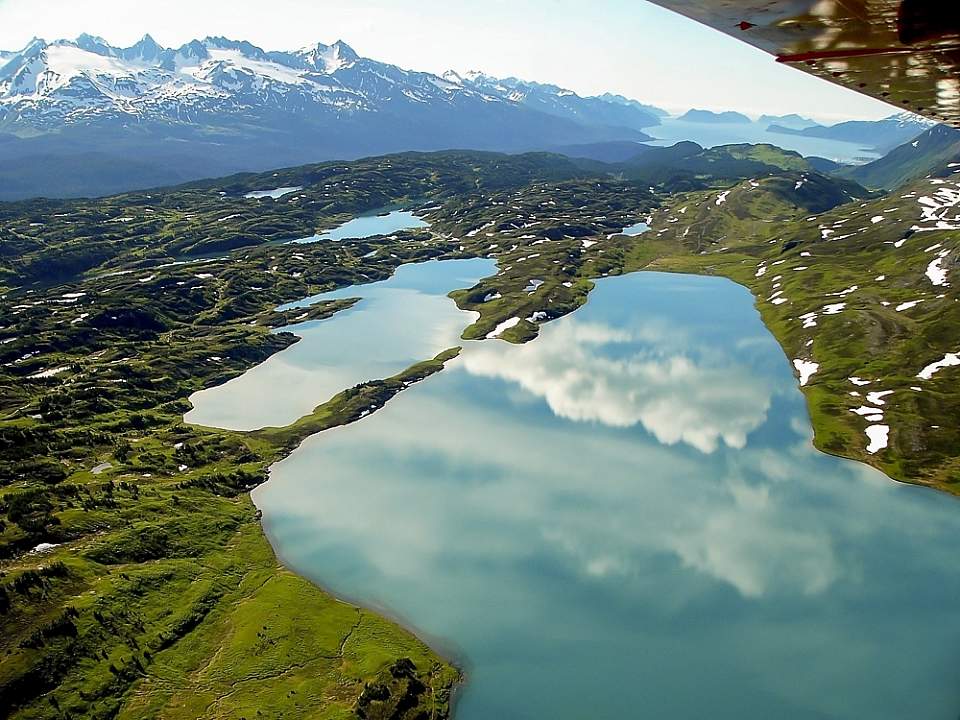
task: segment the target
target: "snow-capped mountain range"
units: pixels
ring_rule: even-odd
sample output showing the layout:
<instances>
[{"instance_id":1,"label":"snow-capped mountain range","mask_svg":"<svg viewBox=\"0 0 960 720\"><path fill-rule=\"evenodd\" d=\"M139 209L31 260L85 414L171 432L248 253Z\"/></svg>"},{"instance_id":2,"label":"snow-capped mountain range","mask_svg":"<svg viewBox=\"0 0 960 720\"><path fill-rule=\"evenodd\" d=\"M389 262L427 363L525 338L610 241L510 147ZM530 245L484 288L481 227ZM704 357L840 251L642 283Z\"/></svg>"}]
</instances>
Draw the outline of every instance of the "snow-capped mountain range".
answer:
<instances>
[{"instance_id":1,"label":"snow-capped mountain range","mask_svg":"<svg viewBox=\"0 0 960 720\"><path fill-rule=\"evenodd\" d=\"M562 88L510 79L501 81L479 73L438 75L404 69L360 56L344 42L315 45L293 51L266 51L249 43L214 36L166 49L148 35L128 48L115 47L100 38L84 34L75 40L32 41L19 52L0 52L0 200L43 195L64 196L104 194L227 174L403 151L460 148L514 152L559 147L581 143L646 140L643 128L658 124L660 111L620 97L583 97Z\"/></svg>"},{"instance_id":2,"label":"snow-capped mountain range","mask_svg":"<svg viewBox=\"0 0 960 720\"><path fill-rule=\"evenodd\" d=\"M511 79L502 81L476 72L464 77L451 72L441 77L363 58L341 40L331 45L319 44L294 51L267 52L247 42L211 37L174 48L162 47L148 35L129 48L115 48L100 38L84 34L75 40L33 41L18 53L0 53L0 128L11 130L26 126L41 129L119 119L138 122L193 123L262 114L268 110L305 116L341 117L367 113L398 113L420 106L467 107L480 102L509 110L523 108L591 127L608 126L635 131L658 123L657 113L638 105L625 105L598 98L582 98L566 89Z\"/></svg>"},{"instance_id":3,"label":"snow-capped mountain range","mask_svg":"<svg viewBox=\"0 0 960 720\"><path fill-rule=\"evenodd\" d=\"M174 48L163 47L148 35L128 48L114 47L101 38L83 34L75 40L32 41L18 52L0 51L0 201L42 195L55 196L98 195L228 174L403 151L459 148L512 152L534 150L593 152L629 152L667 112L612 93L588 98L554 85L490 76L479 72L434 74L409 70L361 56L345 43L318 44L291 51L266 51L248 42L213 36ZM835 127L785 128L781 132L809 135L824 133L876 147L883 143L865 141L882 130L886 147L911 131L898 117L875 123L843 123Z\"/></svg>"}]
</instances>

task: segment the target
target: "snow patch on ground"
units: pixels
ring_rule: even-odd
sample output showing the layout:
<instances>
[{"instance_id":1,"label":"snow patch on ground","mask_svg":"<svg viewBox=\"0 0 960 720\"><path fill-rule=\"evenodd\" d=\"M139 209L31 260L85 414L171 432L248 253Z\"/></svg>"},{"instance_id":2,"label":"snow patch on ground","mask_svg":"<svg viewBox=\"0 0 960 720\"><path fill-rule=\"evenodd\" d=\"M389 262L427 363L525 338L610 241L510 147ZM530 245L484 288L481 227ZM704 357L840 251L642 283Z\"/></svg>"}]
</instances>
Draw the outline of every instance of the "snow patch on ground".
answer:
<instances>
[{"instance_id":1,"label":"snow patch on ground","mask_svg":"<svg viewBox=\"0 0 960 720\"><path fill-rule=\"evenodd\" d=\"M866 452L873 454L887 447L889 436L889 427L886 425L872 425L866 428L865 433L870 441L866 448Z\"/></svg>"},{"instance_id":2,"label":"snow patch on ground","mask_svg":"<svg viewBox=\"0 0 960 720\"><path fill-rule=\"evenodd\" d=\"M944 182L932 196L924 196L917 198L921 209L921 225L917 225L912 228L916 231L951 230L960 229L960 213L950 212L960 204L960 186L950 186Z\"/></svg>"},{"instance_id":3,"label":"snow patch on ground","mask_svg":"<svg viewBox=\"0 0 960 720\"><path fill-rule=\"evenodd\" d=\"M960 365L960 353L947 353L942 359L928 365L921 370L916 376L922 379L927 380L931 379L933 375L943 368Z\"/></svg>"},{"instance_id":4,"label":"snow patch on ground","mask_svg":"<svg viewBox=\"0 0 960 720\"><path fill-rule=\"evenodd\" d=\"M889 390L884 391L874 391L867 394L866 398L869 403L880 406L885 405L885 400L882 399L895 391Z\"/></svg>"},{"instance_id":5,"label":"snow patch on ground","mask_svg":"<svg viewBox=\"0 0 960 720\"><path fill-rule=\"evenodd\" d=\"M883 410L879 408L872 407L866 406L860 406L860 407L851 409L851 412L861 416L874 415L879 414L883 415Z\"/></svg>"},{"instance_id":6,"label":"snow patch on ground","mask_svg":"<svg viewBox=\"0 0 960 720\"><path fill-rule=\"evenodd\" d=\"M512 317L498 324L491 332L486 335L486 339L491 339L498 338L502 333L518 324L522 318L519 317Z\"/></svg>"},{"instance_id":7,"label":"snow patch on ground","mask_svg":"<svg viewBox=\"0 0 960 720\"><path fill-rule=\"evenodd\" d=\"M850 294L857 291L860 287L857 285L852 285L852 286L842 291L837 292L828 294L828 295L833 296L842 297Z\"/></svg>"},{"instance_id":8,"label":"snow patch on ground","mask_svg":"<svg viewBox=\"0 0 960 720\"><path fill-rule=\"evenodd\" d=\"M948 250L943 250L927 267L925 273L933 285L938 286L945 286L949 284L946 282L947 276L947 270L941 266L945 258L951 252Z\"/></svg>"},{"instance_id":9,"label":"snow patch on ground","mask_svg":"<svg viewBox=\"0 0 960 720\"><path fill-rule=\"evenodd\" d=\"M303 186L292 186L290 187L281 187L268 190L261 190L249 192L243 196L246 199L261 199L265 198L278 199L283 196L303 189Z\"/></svg>"},{"instance_id":10,"label":"snow patch on ground","mask_svg":"<svg viewBox=\"0 0 960 720\"><path fill-rule=\"evenodd\" d=\"M70 366L63 366L54 368L35 373L29 376L31 378L47 378L52 377L61 373L68 370Z\"/></svg>"},{"instance_id":11,"label":"snow patch on ground","mask_svg":"<svg viewBox=\"0 0 960 720\"><path fill-rule=\"evenodd\" d=\"M57 543L49 543L45 542L39 544L32 549L26 553L29 555L40 554L48 552L54 549L60 545Z\"/></svg>"},{"instance_id":12,"label":"snow patch on ground","mask_svg":"<svg viewBox=\"0 0 960 720\"><path fill-rule=\"evenodd\" d=\"M799 382L800 386L805 386L809 380L819 369L819 364L811 361L799 359L794 359L793 364L799 375Z\"/></svg>"}]
</instances>

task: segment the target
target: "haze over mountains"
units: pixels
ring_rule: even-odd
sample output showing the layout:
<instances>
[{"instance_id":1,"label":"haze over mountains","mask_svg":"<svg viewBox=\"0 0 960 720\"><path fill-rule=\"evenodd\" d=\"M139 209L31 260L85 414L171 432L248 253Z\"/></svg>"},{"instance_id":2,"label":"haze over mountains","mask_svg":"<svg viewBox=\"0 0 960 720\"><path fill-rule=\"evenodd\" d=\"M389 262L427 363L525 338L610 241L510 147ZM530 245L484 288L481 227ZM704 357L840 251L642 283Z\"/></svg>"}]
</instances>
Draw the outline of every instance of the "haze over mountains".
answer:
<instances>
[{"instance_id":1,"label":"haze over mountains","mask_svg":"<svg viewBox=\"0 0 960 720\"><path fill-rule=\"evenodd\" d=\"M39 173L37 186L51 179L38 166L55 166L68 184L57 189L60 194L100 193L144 183L158 184L246 169L261 169L322 159L349 158L402 150L430 150L453 147L513 151L572 143L647 139L642 129L658 124L663 111L616 96L582 98L568 89L511 79L501 80L478 73L437 75L412 71L361 57L345 43L319 44L291 52L267 52L251 44L218 37L194 41L177 48L163 48L148 35L130 48L116 48L97 37L82 35L75 41L33 41L19 53L5 53L0 75L0 159L24 171L22 196L33 194L30 172ZM105 164L112 170L106 183L101 176Z\"/></svg>"},{"instance_id":2,"label":"haze over mountains","mask_svg":"<svg viewBox=\"0 0 960 720\"><path fill-rule=\"evenodd\" d=\"M934 121L928 120L912 113L900 113L878 121L847 121L828 126L824 126L814 122L805 126L773 120L768 127L768 131L783 134L798 135L859 143L869 142L870 146L884 153L916 137L919 133L936 125Z\"/></svg>"},{"instance_id":3,"label":"haze over mountains","mask_svg":"<svg viewBox=\"0 0 960 720\"><path fill-rule=\"evenodd\" d=\"M612 162L629 160L662 122L677 122L687 128L729 125L853 142L885 152L929 127L920 118L907 114L876 122L849 122L827 127L799 115L765 116L755 122L742 113L692 109L675 121L664 110L612 93L587 98L559 86L475 73L433 75L361 57L345 42L317 44L294 51L266 51L247 42L218 37L195 40L177 48L164 48L148 35L128 48L115 47L98 37L83 34L75 40L32 41L20 52L0 52L0 201L42 196L90 196L171 184L241 171L269 169L331 159L348 159L400 151L463 148L511 152L546 150Z\"/></svg>"},{"instance_id":4,"label":"haze over mountains","mask_svg":"<svg viewBox=\"0 0 960 720\"><path fill-rule=\"evenodd\" d=\"M749 117L741 113L733 111L715 112L709 110L695 109L691 109L684 114L678 120L688 122L718 124L748 124L752 121Z\"/></svg>"},{"instance_id":5,"label":"haze over mountains","mask_svg":"<svg viewBox=\"0 0 960 720\"><path fill-rule=\"evenodd\" d=\"M865 148L874 149L884 153L918 135L937 123L910 112L901 112L876 121L853 120L836 123L832 125L823 125L811 119L797 114L777 115L761 115L755 122L745 114L734 111L717 112L703 109L691 109L678 118L679 122L716 125L755 125L763 127L767 132L825 139L858 144Z\"/></svg>"}]
</instances>

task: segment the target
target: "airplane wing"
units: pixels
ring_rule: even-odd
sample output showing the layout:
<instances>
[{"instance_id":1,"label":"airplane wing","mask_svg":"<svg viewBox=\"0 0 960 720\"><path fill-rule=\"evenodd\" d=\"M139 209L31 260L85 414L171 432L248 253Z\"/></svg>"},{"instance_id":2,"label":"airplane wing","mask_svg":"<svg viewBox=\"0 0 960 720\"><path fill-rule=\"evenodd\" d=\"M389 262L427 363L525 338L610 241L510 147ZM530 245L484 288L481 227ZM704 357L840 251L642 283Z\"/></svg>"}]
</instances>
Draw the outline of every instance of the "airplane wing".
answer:
<instances>
[{"instance_id":1,"label":"airplane wing","mask_svg":"<svg viewBox=\"0 0 960 720\"><path fill-rule=\"evenodd\" d=\"M776 60L932 119L960 127L960 0L650 0L660 5L728 34L776 56Z\"/></svg>"}]
</instances>

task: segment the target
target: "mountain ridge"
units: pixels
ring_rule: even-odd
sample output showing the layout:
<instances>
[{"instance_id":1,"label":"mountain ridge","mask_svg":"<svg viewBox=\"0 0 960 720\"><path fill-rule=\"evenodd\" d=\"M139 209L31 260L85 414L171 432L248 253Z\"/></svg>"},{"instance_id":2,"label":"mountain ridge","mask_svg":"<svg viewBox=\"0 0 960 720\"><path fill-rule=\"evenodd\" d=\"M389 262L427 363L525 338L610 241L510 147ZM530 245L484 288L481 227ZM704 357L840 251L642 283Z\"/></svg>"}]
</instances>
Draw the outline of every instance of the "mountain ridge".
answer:
<instances>
[{"instance_id":1,"label":"mountain ridge","mask_svg":"<svg viewBox=\"0 0 960 720\"><path fill-rule=\"evenodd\" d=\"M614 125L634 130L658 124L658 114L633 101L581 96L564 88L510 78L498 79L479 73L435 75L365 58L340 39L330 45L318 43L295 50L267 51L251 43L214 35L170 49L159 44L148 34L128 48L114 47L101 38L84 34L73 40L33 40L19 52L0 51L5 60L0 69L0 127L31 125L40 129L57 122L74 123L112 117L182 121L185 112L204 113L214 100L216 113L248 111L255 101L305 110L312 103L335 113L383 111L392 103L451 103L477 101L535 108L552 115L596 125L611 124L590 116L587 110L603 110L615 117Z\"/></svg>"},{"instance_id":2,"label":"mountain ridge","mask_svg":"<svg viewBox=\"0 0 960 720\"><path fill-rule=\"evenodd\" d=\"M650 138L642 129L658 124L661 112L625 98L583 97L565 88L511 78L499 79L480 73L434 75L364 58L341 39L331 44L317 43L295 50L268 51L250 43L216 35L167 49L148 34L127 48L117 47L94 35L82 35L74 40L33 40L0 65L0 201L39 196L96 196L220 175L328 160L346 160L409 150L429 151L462 148L519 153L553 146L614 141L639 142Z\"/></svg>"},{"instance_id":3,"label":"mountain ridge","mask_svg":"<svg viewBox=\"0 0 960 720\"><path fill-rule=\"evenodd\" d=\"M730 111L714 112L714 111L692 108L678 118L678 121L718 124L747 124L751 123L751 119L747 116L741 113L734 111Z\"/></svg>"},{"instance_id":4,"label":"mountain ridge","mask_svg":"<svg viewBox=\"0 0 960 720\"><path fill-rule=\"evenodd\" d=\"M941 124L932 127L914 138L898 146L882 157L867 164L843 169L839 173L870 188L892 190L926 176L952 175L960 156L960 130Z\"/></svg>"},{"instance_id":5,"label":"mountain ridge","mask_svg":"<svg viewBox=\"0 0 960 720\"><path fill-rule=\"evenodd\" d=\"M877 121L865 121L855 120L842 122L827 126L816 124L805 127L793 127L780 123L769 124L768 132L821 138L848 142L871 143L878 150L885 152L913 139L936 124L912 113L901 112Z\"/></svg>"}]
</instances>

